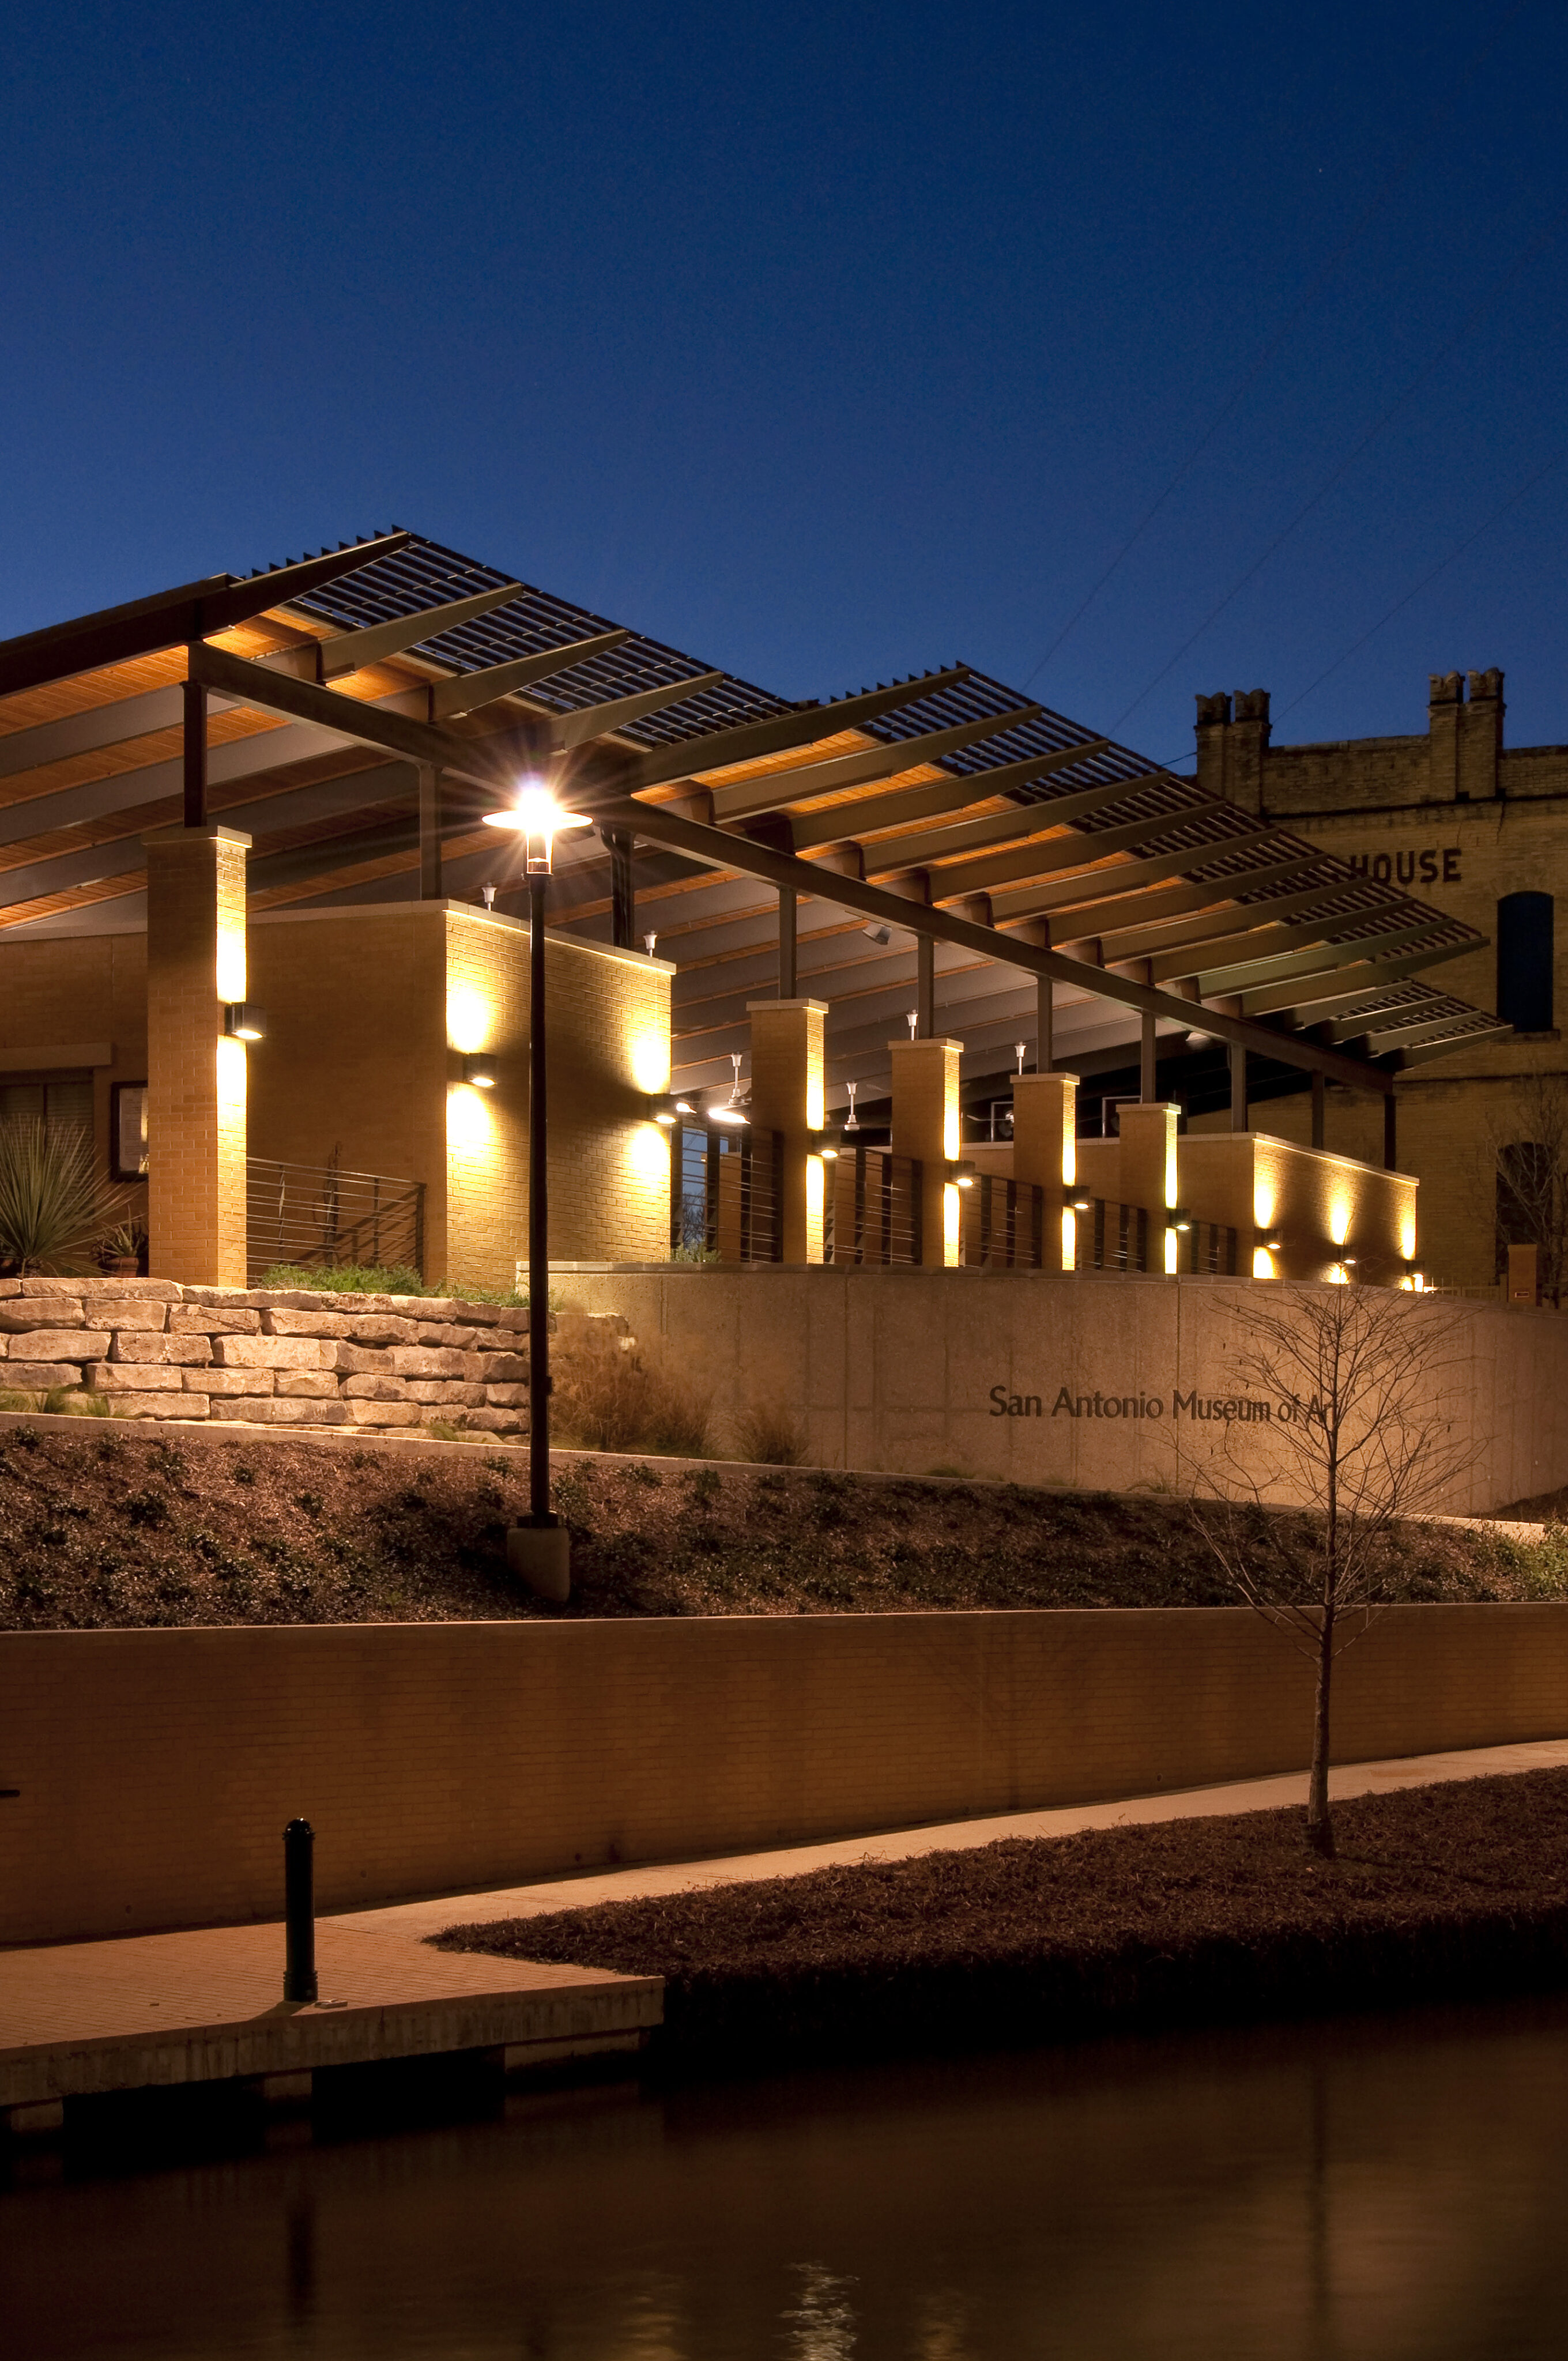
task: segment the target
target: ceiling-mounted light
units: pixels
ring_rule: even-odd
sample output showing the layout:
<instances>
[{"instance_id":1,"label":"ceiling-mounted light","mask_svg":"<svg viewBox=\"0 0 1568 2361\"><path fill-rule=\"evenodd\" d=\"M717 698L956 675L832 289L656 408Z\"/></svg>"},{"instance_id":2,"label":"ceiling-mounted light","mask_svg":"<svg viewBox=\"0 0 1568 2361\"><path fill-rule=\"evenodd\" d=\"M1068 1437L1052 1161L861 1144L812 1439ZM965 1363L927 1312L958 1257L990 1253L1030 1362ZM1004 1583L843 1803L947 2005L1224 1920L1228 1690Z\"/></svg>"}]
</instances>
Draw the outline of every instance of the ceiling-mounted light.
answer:
<instances>
[{"instance_id":1,"label":"ceiling-mounted light","mask_svg":"<svg viewBox=\"0 0 1568 2361\"><path fill-rule=\"evenodd\" d=\"M546 785L537 777L523 781L514 805L507 810L484 814L484 824L521 833L526 842L525 867L530 873L550 874L554 835L565 829L590 826L588 817L565 811L555 803Z\"/></svg>"},{"instance_id":2,"label":"ceiling-mounted light","mask_svg":"<svg viewBox=\"0 0 1568 2361\"><path fill-rule=\"evenodd\" d=\"M226 1005L225 1015L225 1037L248 1042L258 1041L266 1038L266 1011L259 1005L243 1001Z\"/></svg>"},{"instance_id":3,"label":"ceiling-mounted light","mask_svg":"<svg viewBox=\"0 0 1568 2361\"><path fill-rule=\"evenodd\" d=\"M481 1089L491 1089L495 1087L497 1079L494 1058L488 1052L474 1052L466 1056L464 1062L464 1080L471 1086Z\"/></svg>"},{"instance_id":4,"label":"ceiling-mounted light","mask_svg":"<svg viewBox=\"0 0 1568 2361\"><path fill-rule=\"evenodd\" d=\"M743 1053L729 1053L734 1072L731 1093L728 1101L707 1108L707 1115L708 1122L732 1125L744 1125L750 1121L741 1103L740 1070Z\"/></svg>"}]
</instances>

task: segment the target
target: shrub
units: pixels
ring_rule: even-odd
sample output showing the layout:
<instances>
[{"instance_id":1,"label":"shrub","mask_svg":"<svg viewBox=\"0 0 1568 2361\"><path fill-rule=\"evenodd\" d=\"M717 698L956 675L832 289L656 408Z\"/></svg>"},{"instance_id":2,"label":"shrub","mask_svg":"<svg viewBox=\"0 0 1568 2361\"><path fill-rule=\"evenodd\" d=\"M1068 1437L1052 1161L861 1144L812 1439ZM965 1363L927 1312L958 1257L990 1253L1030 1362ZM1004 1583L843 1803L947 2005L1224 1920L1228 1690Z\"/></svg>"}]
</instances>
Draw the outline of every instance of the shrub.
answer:
<instances>
[{"instance_id":1,"label":"shrub","mask_svg":"<svg viewBox=\"0 0 1568 2361\"><path fill-rule=\"evenodd\" d=\"M90 1267L94 1248L106 1232L127 1218L132 1201L129 1190L109 1186L98 1174L92 1138L76 1126L51 1123L31 1115L0 1120L0 1268L19 1275L82 1269Z\"/></svg>"},{"instance_id":2,"label":"shrub","mask_svg":"<svg viewBox=\"0 0 1568 2361\"><path fill-rule=\"evenodd\" d=\"M264 1271L258 1284L269 1290L302 1290L329 1292L394 1294L420 1296L430 1292L420 1274L411 1266L367 1266L361 1265L302 1266L278 1264Z\"/></svg>"},{"instance_id":3,"label":"shrub","mask_svg":"<svg viewBox=\"0 0 1568 2361\"><path fill-rule=\"evenodd\" d=\"M809 1444L804 1425L785 1404L774 1401L751 1404L734 1420L734 1435L738 1455L743 1460L759 1464L789 1466L806 1463Z\"/></svg>"},{"instance_id":4,"label":"shrub","mask_svg":"<svg viewBox=\"0 0 1568 2361\"><path fill-rule=\"evenodd\" d=\"M552 1408L564 1437L569 1435L585 1448L619 1453L647 1451L675 1456L701 1456L707 1451L712 1401L691 1387L645 1365L628 1353L596 1353L559 1372Z\"/></svg>"}]
</instances>

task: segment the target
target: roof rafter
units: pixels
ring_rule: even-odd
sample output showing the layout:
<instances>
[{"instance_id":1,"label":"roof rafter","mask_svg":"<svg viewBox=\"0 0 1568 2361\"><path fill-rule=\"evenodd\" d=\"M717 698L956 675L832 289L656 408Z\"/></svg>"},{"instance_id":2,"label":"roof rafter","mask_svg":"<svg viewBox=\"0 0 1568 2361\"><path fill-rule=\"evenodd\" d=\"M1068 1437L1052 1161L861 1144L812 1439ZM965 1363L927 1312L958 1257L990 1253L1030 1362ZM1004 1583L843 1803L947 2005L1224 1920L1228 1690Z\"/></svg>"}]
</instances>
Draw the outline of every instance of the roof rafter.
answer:
<instances>
[{"instance_id":1,"label":"roof rafter","mask_svg":"<svg viewBox=\"0 0 1568 2361\"><path fill-rule=\"evenodd\" d=\"M971 774L948 774L927 785L843 804L822 812L792 815L795 851L871 836L886 829L969 807L975 800L1004 795L1104 751L1110 741L1099 740Z\"/></svg>"},{"instance_id":2,"label":"roof rafter","mask_svg":"<svg viewBox=\"0 0 1568 2361\"><path fill-rule=\"evenodd\" d=\"M715 785L712 791L715 819L724 824L782 809L790 804L903 774L1036 719L1043 709L1036 704L1026 704L1009 711L928 732L913 739L884 743L728 785Z\"/></svg>"}]
</instances>

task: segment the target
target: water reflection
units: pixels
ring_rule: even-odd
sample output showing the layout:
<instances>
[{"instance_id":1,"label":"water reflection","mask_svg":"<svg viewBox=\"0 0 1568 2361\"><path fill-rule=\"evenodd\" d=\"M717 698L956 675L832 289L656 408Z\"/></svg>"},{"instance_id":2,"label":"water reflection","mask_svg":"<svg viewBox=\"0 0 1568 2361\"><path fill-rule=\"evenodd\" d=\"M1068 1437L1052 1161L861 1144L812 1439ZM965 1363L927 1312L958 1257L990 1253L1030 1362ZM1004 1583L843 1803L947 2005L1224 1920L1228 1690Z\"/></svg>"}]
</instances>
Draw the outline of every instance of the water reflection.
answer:
<instances>
[{"instance_id":1,"label":"water reflection","mask_svg":"<svg viewBox=\"0 0 1568 2361\"><path fill-rule=\"evenodd\" d=\"M0 2349L14 2361L1124 2361L1145 2355L1169 2361L1526 2361L1563 2352L1568 2309L1568 2003L1497 2011L970 2060L649 2097L576 2094L515 2107L507 2120L49 2187L16 2186L0 2200Z\"/></svg>"}]
</instances>

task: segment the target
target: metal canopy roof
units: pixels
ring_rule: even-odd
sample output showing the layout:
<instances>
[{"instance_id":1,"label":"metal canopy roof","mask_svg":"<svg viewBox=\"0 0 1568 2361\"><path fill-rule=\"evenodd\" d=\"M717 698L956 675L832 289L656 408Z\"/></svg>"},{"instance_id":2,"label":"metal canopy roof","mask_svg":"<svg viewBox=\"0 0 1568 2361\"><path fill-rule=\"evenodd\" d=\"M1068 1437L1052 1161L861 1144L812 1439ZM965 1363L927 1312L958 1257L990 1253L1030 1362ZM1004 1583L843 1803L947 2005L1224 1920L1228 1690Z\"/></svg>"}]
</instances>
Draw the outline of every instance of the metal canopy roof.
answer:
<instances>
[{"instance_id":1,"label":"metal canopy roof","mask_svg":"<svg viewBox=\"0 0 1568 2361\"><path fill-rule=\"evenodd\" d=\"M777 989L781 902L795 895L799 991L828 1001L829 1102L888 1072L887 1043L915 1001L921 937L932 945L938 1028L965 1040L967 1071L995 1073L1036 1036L1036 987L1051 984L1058 1065L1135 1040L1149 1017L1165 1035L1217 1038L1381 1092L1398 1071L1508 1029L1421 978L1485 937L963 664L820 704L797 705L424 539L400 532L241 580L224 576L0 645L0 939L127 931L146 923L140 835L181 817L187 674L208 689L207 807L212 818L252 833L252 911L412 898L421 889L420 770L441 774L440 890L450 897L523 891L481 814L526 765L550 763L566 796L602 826L559 847L552 921L591 940L611 935L611 834L636 840L638 924L674 962L675 1084L687 1092L723 1082L750 1038L745 1004ZM425 878L435 873L426 793Z\"/></svg>"}]
</instances>

